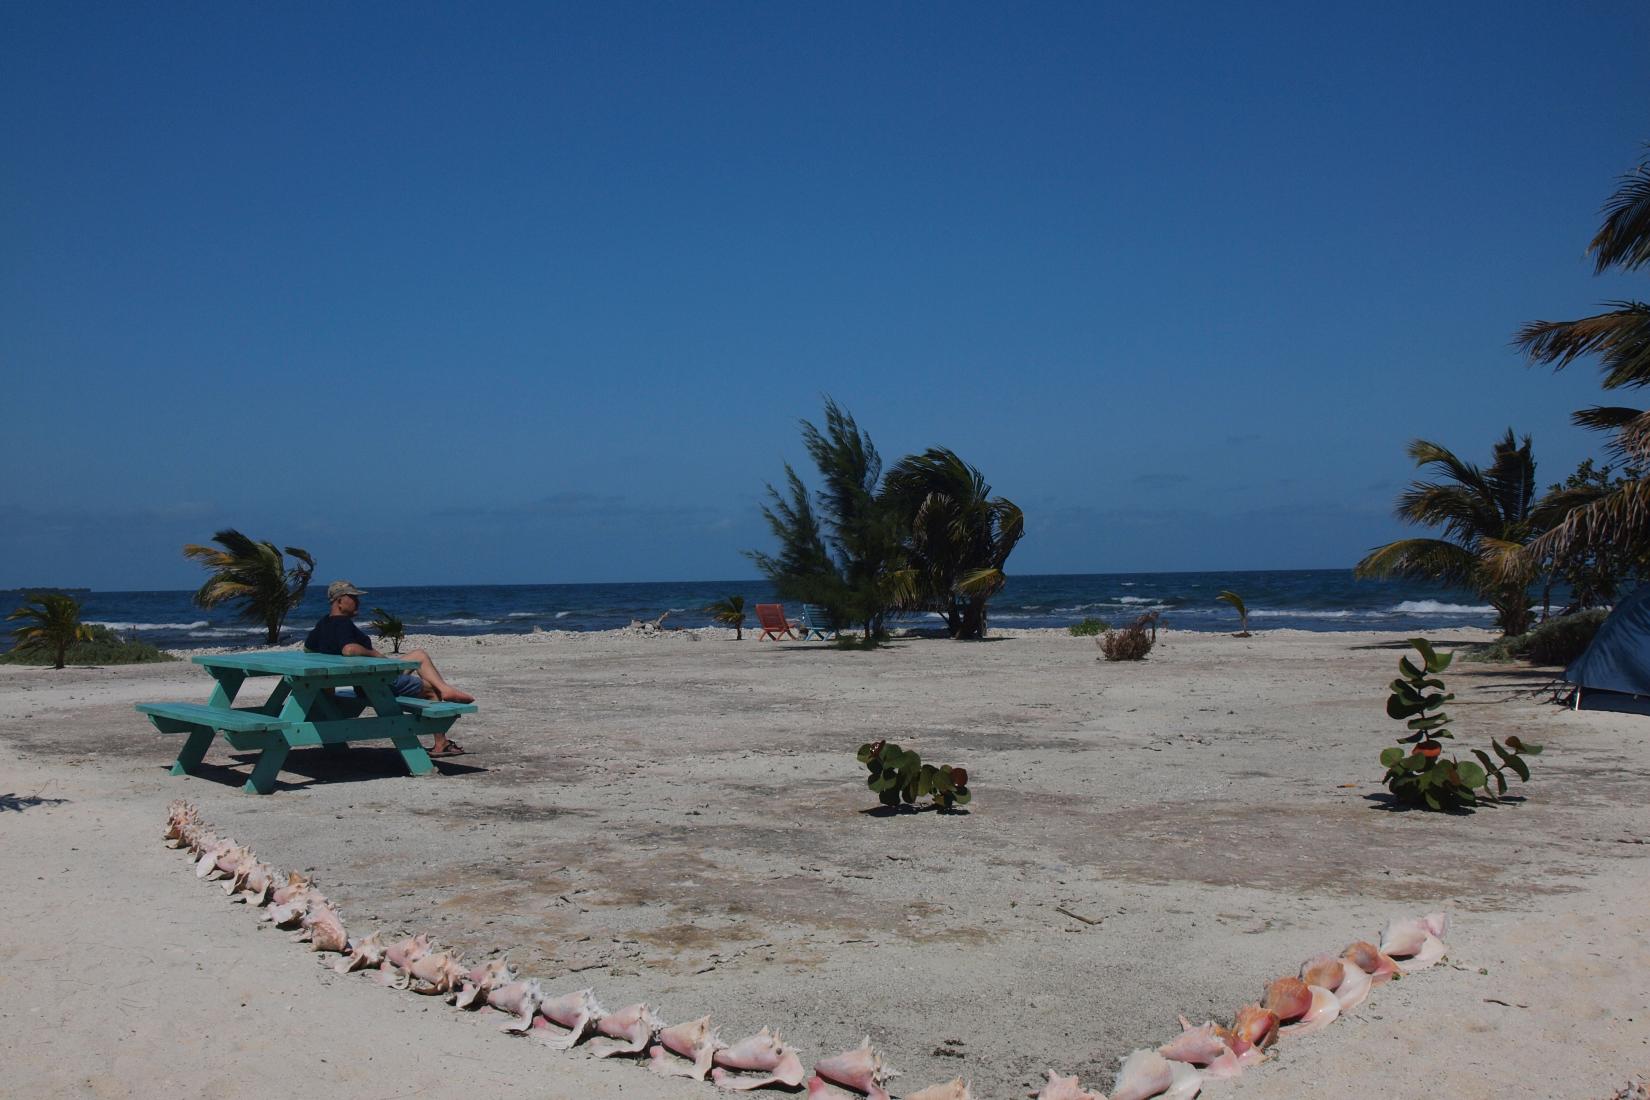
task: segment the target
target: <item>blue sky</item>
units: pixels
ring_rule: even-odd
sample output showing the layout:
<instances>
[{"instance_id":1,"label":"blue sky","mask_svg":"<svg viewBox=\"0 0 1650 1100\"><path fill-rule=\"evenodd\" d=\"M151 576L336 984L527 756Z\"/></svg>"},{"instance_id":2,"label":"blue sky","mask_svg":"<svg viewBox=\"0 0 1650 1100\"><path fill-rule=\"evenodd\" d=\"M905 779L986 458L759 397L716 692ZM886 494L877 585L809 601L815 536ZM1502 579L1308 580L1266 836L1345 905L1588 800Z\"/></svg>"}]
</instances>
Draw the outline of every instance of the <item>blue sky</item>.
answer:
<instances>
[{"instance_id":1,"label":"blue sky","mask_svg":"<svg viewBox=\"0 0 1650 1100\"><path fill-rule=\"evenodd\" d=\"M1645 292L1626 278L1594 277L1584 252L1603 201L1650 140L1650 9L1641 4L1166 5L90 5L31 3L0 6L0 353L8 468L0 483L0 585L193 588L200 574L178 551L225 525L315 552L322 574L381 584L739 578L754 574L739 550L768 544L757 510L764 484L805 459L795 426L830 394L855 414L889 461L932 445L952 446L1028 513L1028 534L1009 566L1018 572L1338 567L1402 531L1389 514L1417 435L1481 461L1506 426L1532 434L1545 482L1599 449L1567 413L1601 399L1594 367L1531 371L1508 346L1518 325Z\"/></svg>"}]
</instances>

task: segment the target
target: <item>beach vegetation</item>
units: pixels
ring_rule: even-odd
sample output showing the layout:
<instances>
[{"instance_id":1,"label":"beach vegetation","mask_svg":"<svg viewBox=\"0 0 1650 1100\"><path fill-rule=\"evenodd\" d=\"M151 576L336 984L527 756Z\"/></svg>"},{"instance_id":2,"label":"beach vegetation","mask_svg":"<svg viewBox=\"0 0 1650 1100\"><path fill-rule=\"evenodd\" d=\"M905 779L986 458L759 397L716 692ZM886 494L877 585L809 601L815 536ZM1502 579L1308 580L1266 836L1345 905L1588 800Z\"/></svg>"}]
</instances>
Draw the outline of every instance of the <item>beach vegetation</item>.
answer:
<instances>
[{"instance_id":1,"label":"beach vegetation","mask_svg":"<svg viewBox=\"0 0 1650 1100\"><path fill-rule=\"evenodd\" d=\"M1155 644L1155 623L1149 623L1147 617L1142 618L1119 630L1109 630L1096 639L1105 661L1137 661L1145 659Z\"/></svg>"},{"instance_id":2,"label":"beach vegetation","mask_svg":"<svg viewBox=\"0 0 1650 1100\"><path fill-rule=\"evenodd\" d=\"M952 639L978 639L986 634L988 601L1006 585L1005 563L1025 532L1023 511L1009 499L990 496L991 489L979 471L948 448L935 448L903 458L887 473L880 499L893 509L900 531L905 557L903 568L910 581L900 609L936 611L944 616Z\"/></svg>"},{"instance_id":3,"label":"beach vegetation","mask_svg":"<svg viewBox=\"0 0 1650 1100\"><path fill-rule=\"evenodd\" d=\"M194 603L207 610L224 604L239 604L236 615L239 620L265 627L267 645L279 643L281 627L289 613L301 602L316 565L307 550L289 546L284 551L296 561L289 569L281 549L269 542L254 540L234 528L218 531L212 538L219 546L187 544L182 553L211 572L194 597Z\"/></svg>"},{"instance_id":4,"label":"beach vegetation","mask_svg":"<svg viewBox=\"0 0 1650 1100\"><path fill-rule=\"evenodd\" d=\"M82 624L85 632L81 639L70 644L64 655L65 664L76 666L101 666L168 662L178 660L175 656L146 642L124 639L111 628L95 624ZM55 664L55 656L50 650L38 648L14 648L0 655L0 663L23 665L42 665Z\"/></svg>"},{"instance_id":5,"label":"beach vegetation","mask_svg":"<svg viewBox=\"0 0 1650 1100\"><path fill-rule=\"evenodd\" d=\"M1490 741L1495 757L1478 749L1469 750L1476 761L1443 756L1443 741L1455 739L1449 725L1452 719L1442 708L1455 698L1439 675L1448 668L1455 654L1438 652L1426 638L1410 638L1410 643L1420 659L1419 665L1406 656L1399 658L1400 676L1392 681L1386 708L1389 717L1405 722L1406 733L1397 738L1399 744L1382 750L1379 761L1387 770L1383 780L1396 799L1403 804L1439 811L1468 811L1483 801L1494 801L1507 792L1506 772L1512 772L1524 783L1531 778L1525 755L1538 755L1543 747L1524 743L1515 736Z\"/></svg>"},{"instance_id":6,"label":"beach vegetation","mask_svg":"<svg viewBox=\"0 0 1650 1100\"><path fill-rule=\"evenodd\" d=\"M942 813L970 803L971 797L966 769L957 766L924 764L918 752L884 740L861 744L856 757L868 770L867 787L875 793L883 806L892 808L915 803L918 799L927 798Z\"/></svg>"},{"instance_id":7,"label":"beach vegetation","mask_svg":"<svg viewBox=\"0 0 1650 1100\"><path fill-rule=\"evenodd\" d=\"M1534 539L1530 551L1538 558L1564 558L1579 547L1603 554L1615 553L1641 564L1650 559L1650 410L1619 406L1596 406L1574 412L1572 421L1582 427L1612 433L1611 451L1626 463L1627 475L1565 511L1564 517ZM1596 358L1602 370L1605 390L1637 389L1650 385L1650 302L1643 300L1608 301L1601 312L1575 320L1530 322L1517 333L1516 342L1531 363L1562 369L1579 359ZM1588 246L1597 274L1644 271L1650 264L1650 159L1649 155L1621 180L1605 206L1603 223Z\"/></svg>"},{"instance_id":8,"label":"beach vegetation","mask_svg":"<svg viewBox=\"0 0 1650 1100\"><path fill-rule=\"evenodd\" d=\"M1494 446L1490 466L1482 469L1435 442L1418 439L1410 443L1409 454L1419 468L1434 467L1443 475L1439 481L1414 481L1399 497L1395 514L1406 523L1440 528L1442 537L1401 539L1371 551L1355 567L1355 576L1380 578L1399 577L1473 589L1493 608L1503 636L1519 635L1529 629L1534 615L1529 587L1538 577L1538 565L1524 550L1539 526L1535 514L1535 463L1530 436L1518 441L1510 428Z\"/></svg>"},{"instance_id":9,"label":"beach vegetation","mask_svg":"<svg viewBox=\"0 0 1650 1100\"><path fill-rule=\"evenodd\" d=\"M1244 601L1237 593L1225 590L1217 594L1216 599L1231 604L1240 616L1240 631L1235 637L1245 638L1251 636L1247 625L1248 613Z\"/></svg>"},{"instance_id":10,"label":"beach vegetation","mask_svg":"<svg viewBox=\"0 0 1650 1100\"><path fill-rule=\"evenodd\" d=\"M732 595L708 605L705 609L714 622L731 627L736 630L736 640L742 640L742 630L747 618L745 598L741 595Z\"/></svg>"},{"instance_id":11,"label":"beach vegetation","mask_svg":"<svg viewBox=\"0 0 1650 1100\"><path fill-rule=\"evenodd\" d=\"M11 630L14 652L49 654L54 669L64 669L67 652L73 644L89 637L89 630L80 621L80 602L67 594L47 591L35 591L26 594L25 602L6 615L7 620L21 623Z\"/></svg>"},{"instance_id":12,"label":"beach vegetation","mask_svg":"<svg viewBox=\"0 0 1650 1100\"><path fill-rule=\"evenodd\" d=\"M1608 614L1605 609L1595 608L1571 613L1550 619L1524 634L1511 638L1504 638L1469 655L1472 661L1497 662L1524 660L1536 665L1565 666L1581 656L1591 643Z\"/></svg>"},{"instance_id":13,"label":"beach vegetation","mask_svg":"<svg viewBox=\"0 0 1650 1100\"><path fill-rule=\"evenodd\" d=\"M1069 634L1078 637L1093 637L1098 636L1110 630L1112 626L1106 621L1096 617L1086 617L1082 620L1068 627Z\"/></svg>"},{"instance_id":14,"label":"beach vegetation","mask_svg":"<svg viewBox=\"0 0 1650 1100\"><path fill-rule=\"evenodd\" d=\"M373 618L369 624L381 641L389 641L392 646L392 654L399 654L399 648L405 637L405 626L402 620L383 608L373 608Z\"/></svg>"}]
</instances>

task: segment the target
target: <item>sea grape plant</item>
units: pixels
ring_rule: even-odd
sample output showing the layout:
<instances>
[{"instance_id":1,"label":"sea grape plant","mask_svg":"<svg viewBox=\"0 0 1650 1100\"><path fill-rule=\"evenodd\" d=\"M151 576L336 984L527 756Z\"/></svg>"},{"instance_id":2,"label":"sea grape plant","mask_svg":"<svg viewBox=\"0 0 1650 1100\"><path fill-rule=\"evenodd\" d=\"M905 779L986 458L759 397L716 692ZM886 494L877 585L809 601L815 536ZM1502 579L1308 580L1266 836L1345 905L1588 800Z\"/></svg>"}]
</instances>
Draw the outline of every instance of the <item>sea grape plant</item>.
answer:
<instances>
[{"instance_id":1,"label":"sea grape plant","mask_svg":"<svg viewBox=\"0 0 1650 1100\"><path fill-rule=\"evenodd\" d=\"M1386 709L1392 719L1405 721L1408 732L1396 740L1413 748L1387 747L1380 755L1380 763L1387 768L1385 784L1400 801L1437 810L1469 810L1481 801L1494 801L1507 792L1506 771L1511 771L1524 783L1531 777L1524 755L1540 754L1542 746L1525 744L1516 736L1506 737L1505 744L1492 738L1490 742L1498 760L1478 748L1471 751L1477 762L1443 758L1441 740L1455 738L1448 726L1452 719L1442 708L1455 698L1438 674L1447 669L1455 653L1438 653L1426 638L1411 638L1410 643L1422 660L1418 667L1407 655L1399 659L1400 677L1392 681Z\"/></svg>"},{"instance_id":2,"label":"sea grape plant","mask_svg":"<svg viewBox=\"0 0 1650 1100\"><path fill-rule=\"evenodd\" d=\"M876 793L884 806L896 807L902 803L910 804L923 797L932 797L933 805L943 812L966 804L971 800L966 769L957 766L924 764L917 752L883 740L860 745L858 759L869 771L867 786Z\"/></svg>"}]
</instances>

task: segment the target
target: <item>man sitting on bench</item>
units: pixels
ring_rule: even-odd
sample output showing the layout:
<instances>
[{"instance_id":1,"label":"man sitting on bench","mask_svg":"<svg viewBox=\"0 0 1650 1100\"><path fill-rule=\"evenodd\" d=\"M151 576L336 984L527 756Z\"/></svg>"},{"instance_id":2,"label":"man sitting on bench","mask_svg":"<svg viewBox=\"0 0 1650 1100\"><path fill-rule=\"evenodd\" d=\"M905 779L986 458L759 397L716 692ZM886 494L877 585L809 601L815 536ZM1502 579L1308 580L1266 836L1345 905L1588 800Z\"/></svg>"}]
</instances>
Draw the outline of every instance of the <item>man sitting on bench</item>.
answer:
<instances>
[{"instance_id":1,"label":"man sitting on bench","mask_svg":"<svg viewBox=\"0 0 1650 1100\"><path fill-rule=\"evenodd\" d=\"M367 593L347 581L339 580L328 585L329 614L320 620L304 641L304 649L313 652L347 656L385 657L373 647L369 638L353 621L360 609L359 597ZM440 673L427 653L421 648L400 656L419 662L418 673L405 673L398 677L393 687L395 696L430 699L460 703L474 703L474 696L453 687ZM429 754L433 757L456 756L465 752L462 746L437 733Z\"/></svg>"}]
</instances>

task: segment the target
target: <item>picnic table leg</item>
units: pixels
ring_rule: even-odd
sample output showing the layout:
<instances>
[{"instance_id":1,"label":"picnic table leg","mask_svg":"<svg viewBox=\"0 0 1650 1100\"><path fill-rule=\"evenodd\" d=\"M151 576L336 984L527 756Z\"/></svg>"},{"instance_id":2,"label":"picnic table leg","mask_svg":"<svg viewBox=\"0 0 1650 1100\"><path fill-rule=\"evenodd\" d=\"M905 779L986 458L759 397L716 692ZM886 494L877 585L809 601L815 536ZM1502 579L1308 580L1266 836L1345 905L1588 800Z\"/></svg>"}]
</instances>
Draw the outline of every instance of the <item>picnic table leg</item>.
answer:
<instances>
[{"instance_id":1,"label":"picnic table leg","mask_svg":"<svg viewBox=\"0 0 1650 1100\"><path fill-rule=\"evenodd\" d=\"M289 746L283 739L263 749L249 778L243 787L243 791L262 795L272 793L276 780L289 751Z\"/></svg>"},{"instance_id":2,"label":"picnic table leg","mask_svg":"<svg viewBox=\"0 0 1650 1100\"><path fill-rule=\"evenodd\" d=\"M434 770L433 762L415 733L391 735L391 742L399 752L411 775L417 776L428 774ZM364 696L378 715L385 717L393 717L401 715L401 708L392 691L393 680L385 678L362 683L357 686L357 691ZM440 732L444 732L447 726L440 726ZM436 728L427 730L434 734Z\"/></svg>"},{"instance_id":3,"label":"picnic table leg","mask_svg":"<svg viewBox=\"0 0 1650 1100\"><path fill-rule=\"evenodd\" d=\"M160 732L170 734L187 733L188 737L169 771L172 776L191 774L202 761L215 735L213 729L174 719L151 716L151 722Z\"/></svg>"}]
</instances>

